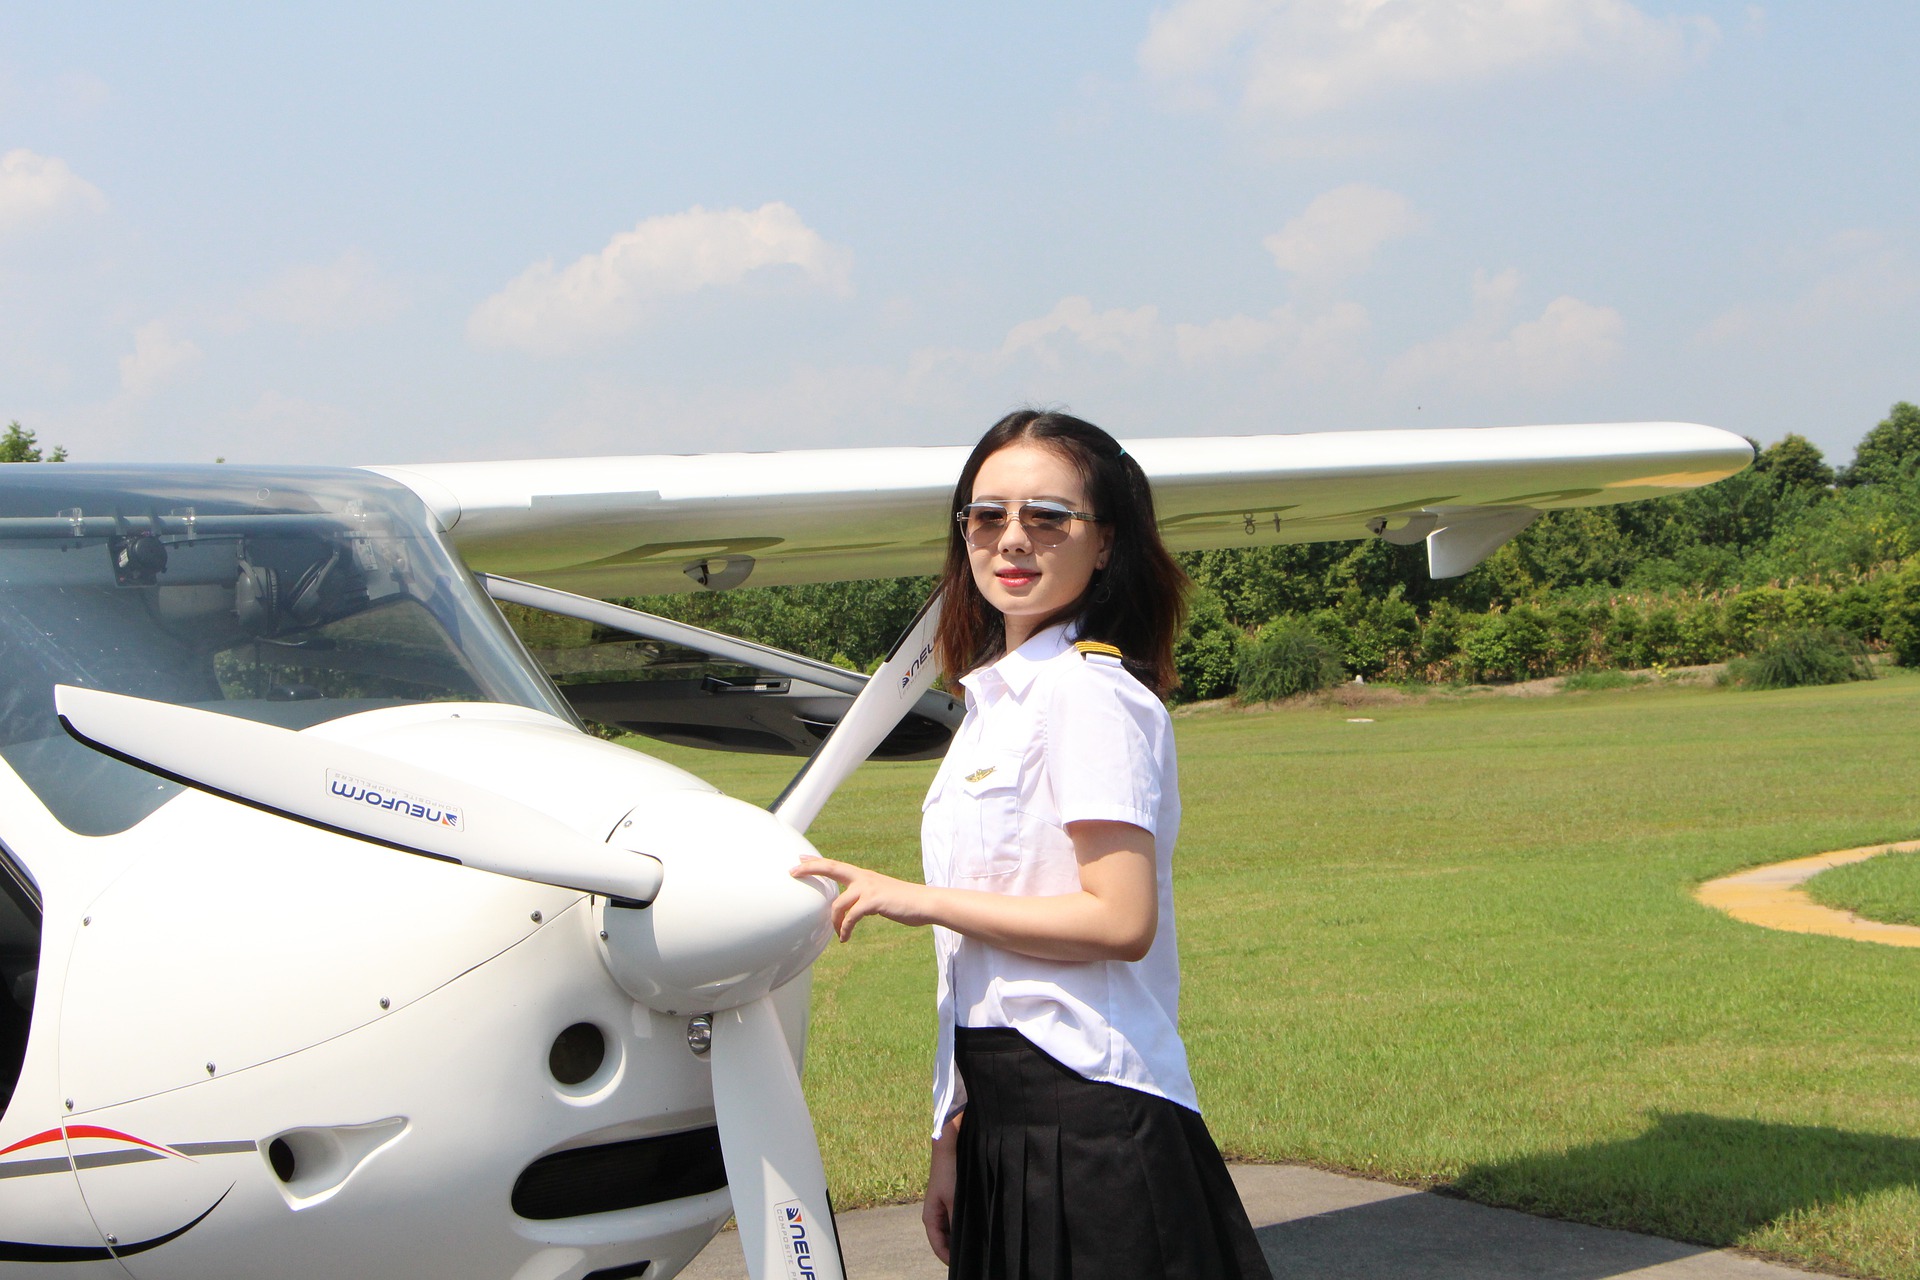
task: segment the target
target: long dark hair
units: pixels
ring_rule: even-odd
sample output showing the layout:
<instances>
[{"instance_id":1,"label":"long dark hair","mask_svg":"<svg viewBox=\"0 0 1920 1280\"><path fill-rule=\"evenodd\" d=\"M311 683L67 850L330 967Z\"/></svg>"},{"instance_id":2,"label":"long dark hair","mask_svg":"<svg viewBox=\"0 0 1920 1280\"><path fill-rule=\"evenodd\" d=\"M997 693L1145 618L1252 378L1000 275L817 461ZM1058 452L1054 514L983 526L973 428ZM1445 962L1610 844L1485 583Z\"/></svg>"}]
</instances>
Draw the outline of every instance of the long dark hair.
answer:
<instances>
[{"instance_id":1,"label":"long dark hair","mask_svg":"<svg viewBox=\"0 0 1920 1280\"><path fill-rule=\"evenodd\" d=\"M986 459L1011 444L1029 442L1054 450L1074 466L1087 488L1088 503L1113 535L1108 560L1078 599L1045 618L1034 629L1070 622L1080 638L1108 643L1120 649L1127 669L1162 696L1178 684L1172 649L1185 620L1188 578L1160 539L1149 482L1139 464L1116 440L1095 425L1064 413L1025 409L1003 417L978 442L960 473L948 510L953 513L972 501L976 477ZM949 520L946 562L940 579L944 602L936 640L939 663L950 688L960 676L1000 657L1005 649L1004 618L983 597L974 582L967 544L957 521Z\"/></svg>"}]
</instances>

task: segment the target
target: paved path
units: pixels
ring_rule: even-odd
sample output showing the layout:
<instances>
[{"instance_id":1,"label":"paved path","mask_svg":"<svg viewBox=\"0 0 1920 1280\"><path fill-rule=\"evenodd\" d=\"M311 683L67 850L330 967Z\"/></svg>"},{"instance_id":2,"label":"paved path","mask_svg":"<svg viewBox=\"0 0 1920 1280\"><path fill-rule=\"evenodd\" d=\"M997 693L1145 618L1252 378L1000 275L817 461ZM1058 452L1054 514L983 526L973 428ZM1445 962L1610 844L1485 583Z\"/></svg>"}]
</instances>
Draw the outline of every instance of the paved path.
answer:
<instances>
[{"instance_id":1,"label":"paved path","mask_svg":"<svg viewBox=\"0 0 1920 1280\"><path fill-rule=\"evenodd\" d=\"M1920 842L1907 842L1829 852L1757 868L1702 884L1695 892L1696 899L1745 922L1782 931L1812 933L1904 947L1920 947L1920 927L1876 922L1818 904L1798 886L1825 870L1891 852L1920 852Z\"/></svg>"},{"instance_id":2,"label":"paved path","mask_svg":"<svg viewBox=\"0 0 1920 1280\"><path fill-rule=\"evenodd\" d=\"M1659 1238L1551 1220L1303 1167L1279 1165L1240 1165L1232 1171L1277 1280L1604 1280L1616 1276L1647 1280L1805 1280L1806 1272ZM917 1204L855 1211L838 1218L850 1280L943 1280L945 1273L926 1246ZM746 1280L737 1237L729 1229L680 1275L691 1280Z\"/></svg>"}]
</instances>

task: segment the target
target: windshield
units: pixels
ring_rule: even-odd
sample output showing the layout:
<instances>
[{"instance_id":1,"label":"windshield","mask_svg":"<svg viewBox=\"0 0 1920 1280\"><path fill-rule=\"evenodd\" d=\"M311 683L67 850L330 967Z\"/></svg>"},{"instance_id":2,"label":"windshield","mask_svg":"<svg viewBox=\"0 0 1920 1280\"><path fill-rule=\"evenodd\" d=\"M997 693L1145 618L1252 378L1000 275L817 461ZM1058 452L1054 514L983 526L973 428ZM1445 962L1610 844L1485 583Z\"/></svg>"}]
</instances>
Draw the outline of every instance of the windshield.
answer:
<instances>
[{"instance_id":1,"label":"windshield","mask_svg":"<svg viewBox=\"0 0 1920 1280\"><path fill-rule=\"evenodd\" d=\"M404 486L372 473L345 469L117 468L19 464L0 466L0 754L67 827L83 834L108 834L136 823L180 788L69 739L53 714L53 688L66 682L300 728L375 707L438 701L487 701L520 705L572 718L438 533L422 503Z\"/></svg>"}]
</instances>

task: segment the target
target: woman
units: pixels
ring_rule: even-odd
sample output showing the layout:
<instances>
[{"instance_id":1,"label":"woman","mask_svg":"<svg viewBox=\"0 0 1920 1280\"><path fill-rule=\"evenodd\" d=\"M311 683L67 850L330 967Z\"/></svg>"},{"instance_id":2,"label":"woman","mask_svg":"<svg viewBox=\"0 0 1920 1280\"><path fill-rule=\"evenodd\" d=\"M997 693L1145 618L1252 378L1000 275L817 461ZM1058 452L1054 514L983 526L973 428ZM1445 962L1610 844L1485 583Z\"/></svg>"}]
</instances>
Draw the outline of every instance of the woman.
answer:
<instances>
[{"instance_id":1,"label":"woman","mask_svg":"<svg viewBox=\"0 0 1920 1280\"><path fill-rule=\"evenodd\" d=\"M832 919L843 942L868 914L935 928L940 1020L931 1169L923 1216L931 1244L955 1277L1264 1277L1269 1273L1218 1151L1202 1123L1177 1028L1178 969L1169 868L1180 816L1171 721L1158 696L1175 684L1171 649L1183 615L1185 578L1160 541L1144 472L1105 431L1065 414L1019 411L998 422L975 447L956 485L937 645L946 680L966 687L967 713L923 806L924 884L913 884L830 859L807 860L794 871L839 882Z\"/></svg>"}]
</instances>

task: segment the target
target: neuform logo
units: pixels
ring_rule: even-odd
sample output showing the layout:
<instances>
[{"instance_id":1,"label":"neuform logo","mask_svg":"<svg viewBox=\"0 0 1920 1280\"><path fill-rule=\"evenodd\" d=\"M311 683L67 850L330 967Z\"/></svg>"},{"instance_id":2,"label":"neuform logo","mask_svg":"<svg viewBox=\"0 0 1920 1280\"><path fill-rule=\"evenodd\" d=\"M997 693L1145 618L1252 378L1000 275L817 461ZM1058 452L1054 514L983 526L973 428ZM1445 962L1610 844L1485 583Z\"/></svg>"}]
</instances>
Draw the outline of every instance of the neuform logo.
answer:
<instances>
[{"instance_id":1,"label":"neuform logo","mask_svg":"<svg viewBox=\"0 0 1920 1280\"><path fill-rule=\"evenodd\" d=\"M802 1205L799 1201L788 1201L774 1206L776 1226L785 1244L785 1253L789 1280L813 1280L816 1274L813 1261L813 1247L815 1242L809 1232Z\"/></svg>"},{"instance_id":2,"label":"neuform logo","mask_svg":"<svg viewBox=\"0 0 1920 1280\"><path fill-rule=\"evenodd\" d=\"M335 770L328 770L327 779L329 792L334 797L354 804L383 810L443 828L464 831L464 820L460 810L433 800Z\"/></svg>"}]
</instances>

